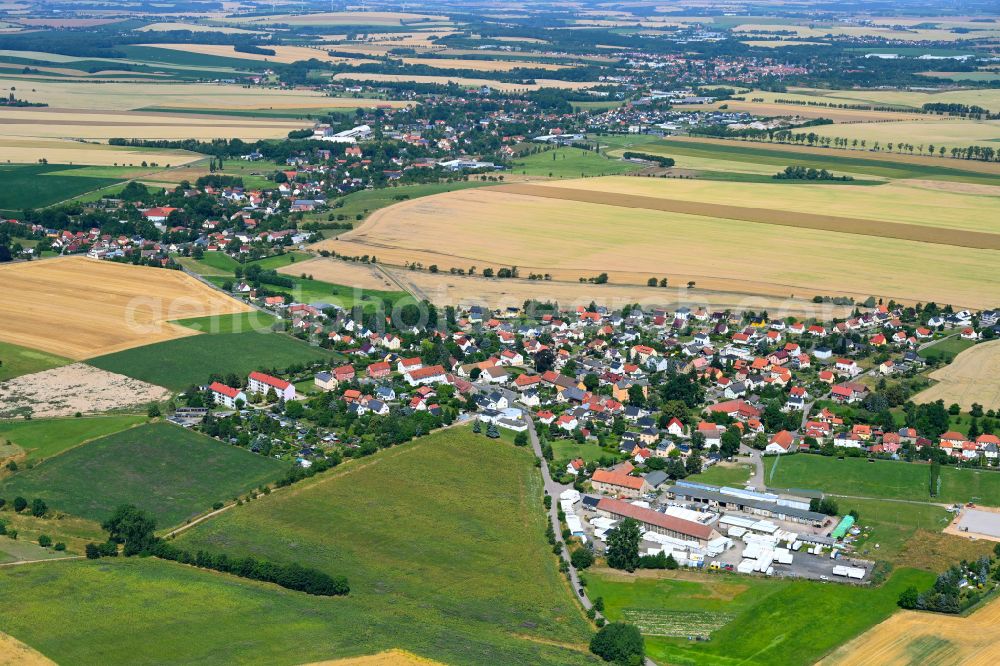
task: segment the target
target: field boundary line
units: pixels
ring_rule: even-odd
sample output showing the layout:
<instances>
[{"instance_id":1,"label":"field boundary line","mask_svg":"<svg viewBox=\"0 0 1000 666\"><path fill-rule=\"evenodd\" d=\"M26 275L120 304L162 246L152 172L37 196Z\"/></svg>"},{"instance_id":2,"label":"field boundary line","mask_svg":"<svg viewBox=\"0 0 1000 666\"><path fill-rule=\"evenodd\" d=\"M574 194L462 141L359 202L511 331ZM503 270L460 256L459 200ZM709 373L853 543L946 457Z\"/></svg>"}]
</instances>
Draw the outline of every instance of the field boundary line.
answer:
<instances>
[{"instance_id":1,"label":"field boundary line","mask_svg":"<svg viewBox=\"0 0 1000 666\"><path fill-rule=\"evenodd\" d=\"M612 192L521 184L506 184L489 189L496 192L593 204L726 219L771 225L902 240L906 241L980 249L1000 250L1000 234L968 230L948 229L914 224L816 214L719 204L714 204L638 195L622 195Z\"/></svg>"},{"instance_id":2,"label":"field boundary line","mask_svg":"<svg viewBox=\"0 0 1000 666\"><path fill-rule=\"evenodd\" d=\"M86 559L84 555L74 555L65 557L38 559L34 560L22 560L14 562L4 563L0 564L0 567L10 567L51 562L58 562L71 560Z\"/></svg>"}]
</instances>

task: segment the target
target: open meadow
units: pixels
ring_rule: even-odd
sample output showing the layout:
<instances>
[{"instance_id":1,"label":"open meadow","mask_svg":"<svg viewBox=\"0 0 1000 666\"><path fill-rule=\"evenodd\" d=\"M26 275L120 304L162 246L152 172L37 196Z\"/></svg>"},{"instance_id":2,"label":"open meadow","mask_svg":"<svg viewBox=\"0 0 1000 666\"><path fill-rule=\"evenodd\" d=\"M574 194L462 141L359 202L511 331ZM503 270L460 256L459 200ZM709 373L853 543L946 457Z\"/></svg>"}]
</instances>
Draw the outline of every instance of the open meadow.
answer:
<instances>
[{"instance_id":1,"label":"open meadow","mask_svg":"<svg viewBox=\"0 0 1000 666\"><path fill-rule=\"evenodd\" d=\"M66 450L80 445L86 442L131 428L145 422L147 417L137 414L53 419L39 419L12 421L0 421L0 440L17 447L22 451L19 456L26 460L39 461L61 453Z\"/></svg>"},{"instance_id":2,"label":"open meadow","mask_svg":"<svg viewBox=\"0 0 1000 666\"><path fill-rule=\"evenodd\" d=\"M937 383L913 397L913 401L920 403L933 402L940 399L947 405L957 403L968 411L973 403L979 403L987 410L1000 408L1000 341L990 341L978 344L960 353L953 362L930 373L929 377Z\"/></svg>"},{"instance_id":3,"label":"open meadow","mask_svg":"<svg viewBox=\"0 0 1000 666\"><path fill-rule=\"evenodd\" d=\"M994 599L966 617L903 610L838 649L821 662L821 666L905 666L911 664L942 666L949 664L962 664L966 666L991 666L1000 660L1000 599Z\"/></svg>"},{"instance_id":4,"label":"open meadow","mask_svg":"<svg viewBox=\"0 0 1000 666\"><path fill-rule=\"evenodd\" d=\"M163 421L128 429L77 446L6 478L0 485L1 496L43 497L51 508L99 522L105 519L122 503L135 504L152 515L161 529L176 525L188 518L211 509L214 502L231 500L235 496L276 480L286 471L288 464L213 440L200 434Z\"/></svg>"},{"instance_id":5,"label":"open meadow","mask_svg":"<svg viewBox=\"0 0 1000 666\"><path fill-rule=\"evenodd\" d=\"M780 297L825 295L878 296L905 301L933 301L973 307L992 307L1000 284L992 268L999 255L1000 241L990 216L977 212L995 204L991 198L956 194L948 199L963 202L966 217L942 210L940 226L930 226L907 201L931 202L932 193L917 189L812 185L727 184L669 179L598 178L545 184L512 184L470 192L454 192L402 203L373 213L363 226L315 246L349 256L374 255L383 263L437 265L440 270L517 266L521 275L550 273L555 280L573 281L606 272L612 284L645 284L649 276L666 277L677 287L690 281L704 289ZM756 188L772 193L773 203L758 198L761 208L720 203L727 194L732 202L755 197ZM873 193L883 188L902 203L896 207L881 204ZM872 202L873 211L856 202ZM648 194L636 196L639 187Z\"/></svg>"},{"instance_id":6,"label":"open meadow","mask_svg":"<svg viewBox=\"0 0 1000 666\"><path fill-rule=\"evenodd\" d=\"M737 663L759 666L778 664L793 666L811 664L843 643L889 617L895 611L898 594L909 585L926 586L934 580L932 574L911 569L897 569L882 587L868 588L818 582L677 571L642 570L632 575L601 568L587 573L589 597L603 597L610 621L624 620L638 625L645 635L647 655L658 663L709 666L723 666ZM691 641L692 635L711 636L709 641Z\"/></svg>"},{"instance_id":7,"label":"open meadow","mask_svg":"<svg viewBox=\"0 0 1000 666\"><path fill-rule=\"evenodd\" d=\"M396 648L448 664L523 663L558 666L599 663L585 648L591 632L545 542L541 482L529 451L471 434L466 428L445 431L356 461L224 513L185 532L176 542L183 547L235 554L246 552L275 561L293 561L349 577L351 595L335 599L311 596L268 585L149 558L67 562L41 567L0 568L6 603L0 607L0 627L59 663L101 661L180 664L224 660L295 664L373 654ZM42 586L65 606L58 614L37 590ZM132 629L121 633L123 621Z\"/></svg>"},{"instance_id":8,"label":"open meadow","mask_svg":"<svg viewBox=\"0 0 1000 666\"><path fill-rule=\"evenodd\" d=\"M132 178L154 174L159 169L122 167L99 168L58 164L53 161L48 164L0 164L0 210L17 211L41 208L87 193L96 191Z\"/></svg>"},{"instance_id":9,"label":"open meadow","mask_svg":"<svg viewBox=\"0 0 1000 666\"><path fill-rule=\"evenodd\" d=\"M0 341L0 382L23 375L42 371L68 364L70 360L60 356Z\"/></svg>"},{"instance_id":10,"label":"open meadow","mask_svg":"<svg viewBox=\"0 0 1000 666\"><path fill-rule=\"evenodd\" d=\"M0 279L5 287L0 293L0 316L6 322L0 330L0 340L77 359L82 359L159 341L192 335L193 331L167 322L174 319L245 312L249 306L216 291L179 271L128 265L77 257L5 265L0 268Z\"/></svg>"}]
</instances>

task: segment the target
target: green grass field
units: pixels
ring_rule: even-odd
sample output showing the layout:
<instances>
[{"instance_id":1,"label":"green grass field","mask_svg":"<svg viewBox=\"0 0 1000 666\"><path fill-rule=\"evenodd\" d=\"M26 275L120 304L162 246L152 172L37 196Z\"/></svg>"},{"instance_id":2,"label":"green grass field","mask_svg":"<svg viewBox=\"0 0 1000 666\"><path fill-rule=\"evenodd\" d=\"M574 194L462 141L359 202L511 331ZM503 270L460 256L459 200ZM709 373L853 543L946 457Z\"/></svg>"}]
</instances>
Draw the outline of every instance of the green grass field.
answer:
<instances>
[{"instance_id":1,"label":"green grass field","mask_svg":"<svg viewBox=\"0 0 1000 666\"><path fill-rule=\"evenodd\" d=\"M914 536L917 530L939 532L947 526L953 516L941 507L932 505L874 500L838 499L838 503L841 513L845 514L853 510L858 512L861 526L869 530L855 545L857 552L867 559L895 560Z\"/></svg>"},{"instance_id":2,"label":"green grass field","mask_svg":"<svg viewBox=\"0 0 1000 666\"><path fill-rule=\"evenodd\" d=\"M872 498L882 498L944 503L962 503L971 501L988 506L1000 506L1000 473L988 471L941 467L941 490L938 496L932 498L929 493L929 465L888 461L869 462L862 458L848 458L841 460L834 457L803 454L765 460L765 479L768 486L774 488L793 488L822 490L827 493Z\"/></svg>"},{"instance_id":3,"label":"green grass field","mask_svg":"<svg viewBox=\"0 0 1000 666\"><path fill-rule=\"evenodd\" d=\"M20 211L26 208L42 208L86 193L113 185L127 179L115 174L115 168L107 167L94 171L89 167L47 164L0 164L0 210ZM119 167L119 171L135 171L126 167Z\"/></svg>"},{"instance_id":4,"label":"green grass field","mask_svg":"<svg viewBox=\"0 0 1000 666\"><path fill-rule=\"evenodd\" d=\"M541 480L530 451L472 434L467 428L454 428L366 458L218 516L179 536L176 543L189 549L223 550L235 554L248 553L276 561L293 561L348 576L353 591L348 599L335 601L326 630L316 640L328 642L325 658L378 651L396 646L450 664L557 664L586 663L587 657L570 650L549 651L542 644L521 637L570 643L584 649L590 633L545 541ZM299 653L294 658L301 663L307 655Z\"/></svg>"},{"instance_id":5,"label":"green grass field","mask_svg":"<svg viewBox=\"0 0 1000 666\"><path fill-rule=\"evenodd\" d=\"M59 454L84 442L122 431L146 421L146 417L139 415L115 415L78 418L71 418L26 420L0 422L0 440L6 440L18 446L27 453L27 460L41 460Z\"/></svg>"},{"instance_id":6,"label":"green grass field","mask_svg":"<svg viewBox=\"0 0 1000 666\"><path fill-rule=\"evenodd\" d=\"M840 584L680 572L661 578L628 578L618 575L588 575L588 593L592 598L603 597L610 620L630 619L648 627L647 633L672 634L676 637L646 635L647 654L656 662L680 665L714 666L783 664L788 666L812 664L832 650L883 620L896 610L896 601L901 591L912 584L921 589L933 582L934 574L910 569L900 569L880 588L869 589ZM687 641L692 614L718 628L708 642Z\"/></svg>"},{"instance_id":7,"label":"green grass field","mask_svg":"<svg viewBox=\"0 0 1000 666\"><path fill-rule=\"evenodd\" d=\"M345 309L350 309L359 305L363 307L374 307L376 299L386 299L393 302L408 295L403 292L394 292L374 290L356 290L352 287L290 275L283 275L293 282L294 286L290 288L284 287L268 287L278 291L290 294L296 302L309 303L322 302L338 306ZM233 277L215 276L210 275L202 277L220 287L227 281L231 281Z\"/></svg>"},{"instance_id":8,"label":"green grass field","mask_svg":"<svg viewBox=\"0 0 1000 666\"><path fill-rule=\"evenodd\" d=\"M918 352L920 356L926 359L937 359L946 364L951 363L958 354L973 346L976 342L956 336L937 343Z\"/></svg>"},{"instance_id":9,"label":"green grass field","mask_svg":"<svg viewBox=\"0 0 1000 666\"><path fill-rule=\"evenodd\" d=\"M701 143L668 139L650 141L631 135L601 137L602 145L607 144L612 151L624 149L672 157L687 156L732 162L734 171L739 171L742 164L760 165L765 164L773 165L777 171L787 166L802 166L828 170L837 173L845 172L891 178L921 178L996 185L1000 184L1000 176L964 170L960 160L940 159L941 165L926 165L867 158L867 152L816 148L816 154L806 154L791 152L769 147L763 143L740 142L734 141L730 144Z\"/></svg>"},{"instance_id":10,"label":"green grass field","mask_svg":"<svg viewBox=\"0 0 1000 666\"><path fill-rule=\"evenodd\" d=\"M554 460L558 462L568 463L569 461L578 457L582 457L585 462L596 461L603 457L612 457L616 458L620 457L616 453L607 451L597 444L592 442L581 444L571 439L560 439L550 441L552 447Z\"/></svg>"},{"instance_id":11,"label":"green grass field","mask_svg":"<svg viewBox=\"0 0 1000 666\"><path fill-rule=\"evenodd\" d=\"M0 382L19 376L51 369L72 363L71 360L44 352L0 341Z\"/></svg>"},{"instance_id":12,"label":"green grass field","mask_svg":"<svg viewBox=\"0 0 1000 666\"><path fill-rule=\"evenodd\" d=\"M217 334L229 334L253 331L272 331L272 326L280 321L277 317L258 310L254 310L250 312L230 315L200 317L187 319L175 320L172 323L184 326L204 333Z\"/></svg>"},{"instance_id":13,"label":"green grass field","mask_svg":"<svg viewBox=\"0 0 1000 666\"><path fill-rule=\"evenodd\" d=\"M750 478L750 473L753 468L751 464L739 463L731 466L722 466L718 464L711 467L702 473L690 476L688 480L695 482L722 486L741 487L747 483Z\"/></svg>"},{"instance_id":14,"label":"green grass field","mask_svg":"<svg viewBox=\"0 0 1000 666\"><path fill-rule=\"evenodd\" d=\"M642 167L615 159L613 160L597 152L571 147L561 147L515 159L512 163L511 172L517 174L548 176L560 178L577 178L591 176L616 175L639 170Z\"/></svg>"},{"instance_id":15,"label":"green grass field","mask_svg":"<svg viewBox=\"0 0 1000 666\"><path fill-rule=\"evenodd\" d=\"M41 497L54 509L97 521L105 519L121 503L132 503L150 512L162 529L177 524L187 518L210 509L214 502L231 499L235 495L276 479L284 473L288 464L221 443L199 434L171 424L161 422L129 429L79 446L8 478L0 486L2 497Z\"/></svg>"},{"instance_id":16,"label":"green grass field","mask_svg":"<svg viewBox=\"0 0 1000 666\"><path fill-rule=\"evenodd\" d=\"M255 265L265 270L277 269L310 258L310 254L292 251L279 255L271 256L242 264L223 252L205 252L202 259L194 261L219 272L231 276L237 267L242 266L247 267Z\"/></svg>"},{"instance_id":17,"label":"green grass field","mask_svg":"<svg viewBox=\"0 0 1000 666\"><path fill-rule=\"evenodd\" d=\"M290 365L339 358L336 354L283 334L248 331L241 333L221 333L213 335L199 335L157 343L91 359L86 362L95 367L133 377L177 391L183 390L194 384L206 383L212 373L226 374L230 373L247 374L253 370L282 369Z\"/></svg>"}]
</instances>

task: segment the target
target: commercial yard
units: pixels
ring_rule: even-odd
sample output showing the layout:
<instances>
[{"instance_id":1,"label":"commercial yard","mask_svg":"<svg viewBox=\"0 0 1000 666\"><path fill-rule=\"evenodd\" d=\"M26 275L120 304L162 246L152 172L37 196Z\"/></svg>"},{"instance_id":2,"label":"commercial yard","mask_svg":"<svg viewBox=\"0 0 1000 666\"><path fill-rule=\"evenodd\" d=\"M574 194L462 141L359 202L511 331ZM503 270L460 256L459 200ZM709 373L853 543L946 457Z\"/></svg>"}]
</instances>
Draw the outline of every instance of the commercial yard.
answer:
<instances>
[{"instance_id":1,"label":"commercial yard","mask_svg":"<svg viewBox=\"0 0 1000 666\"><path fill-rule=\"evenodd\" d=\"M286 471L288 464L213 440L205 436L171 424L161 422L128 429L76 447L5 479L0 487L3 496L43 497L51 508L99 522L105 519L122 503L135 504L155 517L159 528L173 526L192 516L210 510L215 501L225 501L261 485L275 480Z\"/></svg>"},{"instance_id":2,"label":"commercial yard","mask_svg":"<svg viewBox=\"0 0 1000 666\"><path fill-rule=\"evenodd\" d=\"M77 359L87 358L154 342L192 335L193 331L166 322L173 319L244 312L249 307L216 291L181 272L73 257L0 266L0 280L5 285L0 294L0 316L6 322L0 330L0 340Z\"/></svg>"},{"instance_id":3,"label":"commercial yard","mask_svg":"<svg viewBox=\"0 0 1000 666\"><path fill-rule=\"evenodd\" d=\"M457 192L401 203L373 214L363 226L317 245L347 255L376 255L382 263L437 265L440 270L517 266L521 275L549 273L557 280L574 281L607 272L612 284L645 284L650 276L667 276L674 286L691 282L711 290L774 296L851 295L863 299L873 295L905 301L933 301L965 306L992 307L1000 282L992 269L999 252L944 244L1000 246L1000 234L964 229L941 229L902 220L915 219L911 213L898 213L880 206L888 219L882 225L860 217L797 213L702 202L700 196L712 200L715 183L618 178L560 182L556 185L514 184L472 192ZM846 188L796 186L781 190L782 200L803 197L802 203L775 205L792 210L837 203L834 193ZM599 191L603 187L662 187L663 196L642 198L621 193ZM863 212L851 198L872 202L868 192L882 188L852 188L840 210ZM767 185L726 184L731 197ZM983 230L994 225L968 208ZM928 201L928 193L913 189L913 200ZM694 201L665 198L686 191ZM968 223L943 213L958 226Z\"/></svg>"},{"instance_id":4,"label":"commercial yard","mask_svg":"<svg viewBox=\"0 0 1000 666\"><path fill-rule=\"evenodd\" d=\"M979 403L986 409L1000 409L1000 341L992 341L978 344L960 353L952 363L930 373L930 378L939 382L914 397L915 402L932 402L942 398L947 406L957 402L966 410L974 403Z\"/></svg>"}]
</instances>

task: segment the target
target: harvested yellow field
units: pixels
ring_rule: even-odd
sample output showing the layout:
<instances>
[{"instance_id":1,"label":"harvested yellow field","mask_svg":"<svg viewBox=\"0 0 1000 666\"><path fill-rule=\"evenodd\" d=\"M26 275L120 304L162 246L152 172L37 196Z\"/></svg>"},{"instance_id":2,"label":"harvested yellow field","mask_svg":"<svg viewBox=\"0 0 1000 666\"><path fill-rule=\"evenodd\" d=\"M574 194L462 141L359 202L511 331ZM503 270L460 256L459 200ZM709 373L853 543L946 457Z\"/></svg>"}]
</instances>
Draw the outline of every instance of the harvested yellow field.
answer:
<instances>
[{"instance_id":1,"label":"harvested yellow field","mask_svg":"<svg viewBox=\"0 0 1000 666\"><path fill-rule=\"evenodd\" d=\"M995 599L967 617L961 617L911 611L900 611L854 640L838 649L820 663L824 666L901 666L916 664L923 666L992 666L1000 661L1000 599Z\"/></svg>"},{"instance_id":2,"label":"harvested yellow field","mask_svg":"<svg viewBox=\"0 0 1000 666\"><path fill-rule=\"evenodd\" d=\"M340 659L313 663L305 666L444 666L439 662L424 658L403 650L393 649L373 655Z\"/></svg>"},{"instance_id":3,"label":"harvested yellow field","mask_svg":"<svg viewBox=\"0 0 1000 666\"><path fill-rule=\"evenodd\" d=\"M948 90L939 92L853 89L847 90L829 90L805 88L789 88L787 92L775 92L755 90L745 94L746 99L762 98L767 102L773 102L777 99L788 99L802 101L819 101L833 103L906 106L918 109L927 103L958 103L981 106L992 110L1000 108L1000 88L980 88Z\"/></svg>"},{"instance_id":4,"label":"harvested yellow field","mask_svg":"<svg viewBox=\"0 0 1000 666\"><path fill-rule=\"evenodd\" d=\"M451 58L403 58L404 63L410 65L425 65L431 67L450 69L460 69L482 71L508 71L518 68L544 69L552 71L566 68L568 66L549 63L532 62L526 61L465 59Z\"/></svg>"},{"instance_id":5,"label":"harvested yellow field","mask_svg":"<svg viewBox=\"0 0 1000 666\"><path fill-rule=\"evenodd\" d=\"M698 287L719 291L802 298L823 295L880 296L906 302L931 300L971 307L992 307L1000 287L1000 277L995 270L1000 251L970 248L796 226L796 220L807 216L785 212L773 214L788 221L752 221L711 216L711 204L703 204L696 214L629 206L631 196L608 194L605 203L575 200L554 190L537 196L547 186L512 185L437 195L401 203L375 212L363 226L318 245L348 256L375 255L383 263L402 265L414 261L446 271L452 268L519 266L521 274L550 273L556 280L575 281L607 271L613 284L645 284L649 276L668 277L675 286L694 280ZM512 188L533 187L536 195L511 192ZM927 226L911 225L915 231L936 232ZM586 179L584 187L596 187L600 180ZM947 239L959 232L943 233Z\"/></svg>"},{"instance_id":6,"label":"harvested yellow field","mask_svg":"<svg viewBox=\"0 0 1000 666\"><path fill-rule=\"evenodd\" d=\"M139 165L143 162L174 166L186 164L202 159L204 155L178 150L130 148L61 139L0 136L0 153L5 161L16 163L32 163L43 158L52 164L83 164L101 166L124 165Z\"/></svg>"},{"instance_id":7,"label":"harvested yellow field","mask_svg":"<svg viewBox=\"0 0 1000 666\"><path fill-rule=\"evenodd\" d=\"M294 276L307 275L313 279L360 289L391 291L397 290L398 286L392 281L377 267L369 264L351 262L330 258L317 257L313 259L283 266L276 270L280 273Z\"/></svg>"},{"instance_id":8,"label":"harvested yellow field","mask_svg":"<svg viewBox=\"0 0 1000 666\"><path fill-rule=\"evenodd\" d=\"M254 24L271 25L283 24L290 25L353 25L390 26L428 22L446 21L448 16L400 12L354 11L302 14L284 14L265 16L242 17L238 16L226 18L226 22L243 24L248 23Z\"/></svg>"},{"instance_id":9,"label":"harvested yellow field","mask_svg":"<svg viewBox=\"0 0 1000 666\"><path fill-rule=\"evenodd\" d=\"M767 116L783 116L809 118L826 118L838 123L844 123L864 121L891 121L914 120L926 122L936 120L936 117L904 111L894 112L852 109L844 109L784 103L777 103L752 101L754 96L746 94L747 101L729 100L701 105L691 105L685 108L692 110L717 110L725 104L729 110L752 113ZM813 131L811 127L799 131Z\"/></svg>"},{"instance_id":10,"label":"harvested yellow field","mask_svg":"<svg viewBox=\"0 0 1000 666\"><path fill-rule=\"evenodd\" d=\"M172 115L161 113L120 112L96 113L92 111L67 111L59 109L25 108L0 111L0 138L5 137L80 139L95 141L104 141L113 137L155 139L187 139L239 138L249 140L286 137L289 131L303 128L307 122L259 118L227 118L222 116Z\"/></svg>"},{"instance_id":11,"label":"harvested yellow field","mask_svg":"<svg viewBox=\"0 0 1000 666\"><path fill-rule=\"evenodd\" d=\"M194 330L167 322L178 319L245 312L249 307L178 271L121 264L78 257L69 257L0 266L0 282L5 286L0 292L0 340L80 360L155 342L196 334Z\"/></svg>"},{"instance_id":12,"label":"harvested yellow field","mask_svg":"<svg viewBox=\"0 0 1000 666\"><path fill-rule=\"evenodd\" d=\"M975 403L983 405L985 409L1000 409L1000 341L991 341L978 344L960 353L951 364L931 372L929 377L938 382L913 398L914 402L925 403L943 399L946 405L957 403L967 410Z\"/></svg>"},{"instance_id":13,"label":"harvested yellow field","mask_svg":"<svg viewBox=\"0 0 1000 666\"><path fill-rule=\"evenodd\" d=\"M157 22L138 28L137 31L144 32L178 31L185 30L193 32L214 32L228 34L262 34L261 31L238 28L232 27L181 22Z\"/></svg>"},{"instance_id":14,"label":"harvested yellow field","mask_svg":"<svg viewBox=\"0 0 1000 666\"><path fill-rule=\"evenodd\" d=\"M752 46L764 48L778 48L792 46L820 46L827 44L823 42L797 41L769 40L754 41L752 40L743 40L742 43Z\"/></svg>"},{"instance_id":15,"label":"harvested yellow field","mask_svg":"<svg viewBox=\"0 0 1000 666\"><path fill-rule=\"evenodd\" d=\"M54 662L32 648L5 633L0 633L0 666L56 666Z\"/></svg>"},{"instance_id":16,"label":"harvested yellow field","mask_svg":"<svg viewBox=\"0 0 1000 666\"><path fill-rule=\"evenodd\" d=\"M749 183L699 180L641 178L622 176L607 177L539 182L535 186L603 192L616 195L639 196L717 205L732 205L808 214L821 213L838 217L897 222L950 229L960 229L1000 233L1000 197L974 195L922 188L925 181L920 181L916 188L904 179L876 186L815 184Z\"/></svg>"},{"instance_id":17,"label":"harvested yellow field","mask_svg":"<svg viewBox=\"0 0 1000 666\"><path fill-rule=\"evenodd\" d=\"M973 145L994 147L1000 139L1000 121L983 121L952 118L935 118L926 120L891 122L868 122L849 124L839 124L811 127L807 130L821 136L865 140L870 148L877 141L885 151L889 143L897 145L902 142L916 146L922 145L926 148L931 145L950 149L954 147L961 148Z\"/></svg>"},{"instance_id":18,"label":"harvested yellow field","mask_svg":"<svg viewBox=\"0 0 1000 666\"><path fill-rule=\"evenodd\" d=\"M959 41L973 39L994 38L1000 36L1000 30L993 28L963 34L951 32L947 29L922 29L904 28L898 29L888 26L843 26L813 27L791 24L755 24L750 23L738 25L732 29L734 33L752 33L756 35L777 34L787 31L794 32L796 37L811 39L821 38L829 36L838 37L842 36L859 38L866 37L880 37L888 40L911 41Z\"/></svg>"},{"instance_id":19,"label":"harvested yellow field","mask_svg":"<svg viewBox=\"0 0 1000 666\"><path fill-rule=\"evenodd\" d=\"M383 267L384 271L394 278L397 285L421 300L426 299L437 305L479 305L494 309L520 307L527 299L549 300L571 309L578 305L588 306L592 301L614 309L637 303L649 307L675 308L685 306L692 309L729 310L738 311L745 310L777 312L803 319L813 318L827 320L850 315L850 308L829 304L814 304L811 300L765 297L746 292L688 289L683 282L667 288L651 288L643 285L613 284L598 285L576 282L517 279L492 279ZM338 261L348 267L356 264Z\"/></svg>"},{"instance_id":20,"label":"harvested yellow field","mask_svg":"<svg viewBox=\"0 0 1000 666\"><path fill-rule=\"evenodd\" d=\"M473 87L488 86L496 90L505 91L527 91L545 88L559 88L575 90L590 88L599 85L599 82L586 82L564 81L545 79L535 79L536 83L532 84L520 84L501 82L487 79L441 76L414 76L390 74L342 72L335 75L333 79L377 82L381 81L396 82L434 83L443 84L454 83L464 86Z\"/></svg>"},{"instance_id":21,"label":"harvested yellow field","mask_svg":"<svg viewBox=\"0 0 1000 666\"><path fill-rule=\"evenodd\" d=\"M350 98L334 98L313 90L283 90L268 88L250 88L232 84L156 82L124 83L65 81L30 82L30 86L17 79L0 76L0 94L6 96L12 87L16 87L18 96L33 102L44 102L54 109L125 111L151 107L169 107L191 109L213 109L224 108L246 110L254 109L303 108L329 108L362 106L367 101ZM12 109L3 109L5 114Z\"/></svg>"},{"instance_id":22,"label":"harvested yellow field","mask_svg":"<svg viewBox=\"0 0 1000 666\"><path fill-rule=\"evenodd\" d=\"M274 56L250 53L237 52L234 46L228 45L198 44L174 44L153 43L142 46L214 56L280 63L290 63L313 59L324 62L361 64L373 61L361 59L351 59L329 55L326 49L295 46L267 46L266 48L276 51Z\"/></svg>"}]
</instances>

